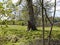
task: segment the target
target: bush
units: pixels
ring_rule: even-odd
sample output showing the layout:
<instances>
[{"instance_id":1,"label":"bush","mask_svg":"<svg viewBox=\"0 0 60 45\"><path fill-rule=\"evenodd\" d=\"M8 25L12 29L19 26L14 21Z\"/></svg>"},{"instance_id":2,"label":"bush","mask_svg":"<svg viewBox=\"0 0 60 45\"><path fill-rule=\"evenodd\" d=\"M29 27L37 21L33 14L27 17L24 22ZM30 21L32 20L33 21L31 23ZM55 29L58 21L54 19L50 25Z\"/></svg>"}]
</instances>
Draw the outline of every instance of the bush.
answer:
<instances>
[{"instance_id":1,"label":"bush","mask_svg":"<svg viewBox=\"0 0 60 45\"><path fill-rule=\"evenodd\" d=\"M22 25L23 26L28 24L26 22L22 20L22 21L13 20L7 21L9 20L3 20L5 21L0 21L0 25L6 25L4 24L11 25Z\"/></svg>"},{"instance_id":2,"label":"bush","mask_svg":"<svg viewBox=\"0 0 60 45\"><path fill-rule=\"evenodd\" d=\"M56 22L55 24L54 22L54 25L60 27L60 22Z\"/></svg>"}]
</instances>

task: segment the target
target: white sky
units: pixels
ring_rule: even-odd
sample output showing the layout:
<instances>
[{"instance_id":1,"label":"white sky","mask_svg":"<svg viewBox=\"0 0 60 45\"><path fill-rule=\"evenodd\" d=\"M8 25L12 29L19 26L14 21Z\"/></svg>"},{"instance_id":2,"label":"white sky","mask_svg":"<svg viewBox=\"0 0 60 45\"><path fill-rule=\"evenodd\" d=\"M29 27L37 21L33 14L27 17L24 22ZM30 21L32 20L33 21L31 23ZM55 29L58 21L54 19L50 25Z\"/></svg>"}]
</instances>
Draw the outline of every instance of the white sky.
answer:
<instances>
[{"instance_id":1,"label":"white sky","mask_svg":"<svg viewBox=\"0 0 60 45\"><path fill-rule=\"evenodd\" d=\"M15 3L19 0L12 0L13 3Z\"/></svg>"},{"instance_id":2,"label":"white sky","mask_svg":"<svg viewBox=\"0 0 60 45\"><path fill-rule=\"evenodd\" d=\"M57 1L56 10L57 10L56 13L56 17L60 17L60 0L56 0ZM52 2L56 1L54 0L52 0ZM54 9L53 7L52 11ZM53 13L52 12L52 14L53 14Z\"/></svg>"}]
</instances>

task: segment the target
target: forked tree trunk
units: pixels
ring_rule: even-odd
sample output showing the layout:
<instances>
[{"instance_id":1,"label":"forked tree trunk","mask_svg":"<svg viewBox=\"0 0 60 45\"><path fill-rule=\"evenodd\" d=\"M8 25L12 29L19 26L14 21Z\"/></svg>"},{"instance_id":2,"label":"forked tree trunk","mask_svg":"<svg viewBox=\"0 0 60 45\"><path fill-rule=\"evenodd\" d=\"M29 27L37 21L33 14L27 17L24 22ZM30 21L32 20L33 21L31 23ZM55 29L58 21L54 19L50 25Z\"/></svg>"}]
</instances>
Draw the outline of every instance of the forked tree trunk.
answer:
<instances>
[{"instance_id":1,"label":"forked tree trunk","mask_svg":"<svg viewBox=\"0 0 60 45\"><path fill-rule=\"evenodd\" d=\"M29 13L29 17L28 26L28 30L33 29L31 30L36 30L37 29L36 26L35 22L34 13L32 2L32 0L27 0L27 5ZM30 23L30 24L29 25L29 23Z\"/></svg>"},{"instance_id":2,"label":"forked tree trunk","mask_svg":"<svg viewBox=\"0 0 60 45\"><path fill-rule=\"evenodd\" d=\"M53 19L53 23L51 25L51 29L49 34L48 45L52 45L50 43L52 33L54 22L55 15L56 11L56 0L55 0L54 11Z\"/></svg>"}]
</instances>

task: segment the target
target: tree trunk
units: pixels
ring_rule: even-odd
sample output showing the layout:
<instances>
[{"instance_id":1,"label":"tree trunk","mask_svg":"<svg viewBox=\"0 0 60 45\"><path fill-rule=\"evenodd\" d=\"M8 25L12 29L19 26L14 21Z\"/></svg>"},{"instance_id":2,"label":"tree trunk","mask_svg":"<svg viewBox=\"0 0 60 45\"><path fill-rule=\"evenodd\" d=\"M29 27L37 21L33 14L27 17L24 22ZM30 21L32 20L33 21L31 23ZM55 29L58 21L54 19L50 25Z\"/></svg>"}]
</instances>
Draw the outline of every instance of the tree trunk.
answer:
<instances>
[{"instance_id":1,"label":"tree trunk","mask_svg":"<svg viewBox=\"0 0 60 45\"><path fill-rule=\"evenodd\" d=\"M43 45L45 45L45 39L44 41L45 35L45 31L44 20L44 14L43 13L44 13L43 9L44 5L43 6L44 0L42 0L42 24L43 34Z\"/></svg>"},{"instance_id":2,"label":"tree trunk","mask_svg":"<svg viewBox=\"0 0 60 45\"><path fill-rule=\"evenodd\" d=\"M35 22L34 13L32 2L32 0L27 0L27 5L29 13L29 17L28 26L28 30L33 29L31 30L36 30L37 29L36 26ZM30 29L29 27L30 25ZM29 25L29 23L30 23L30 24Z\"/></svg>"},{"instance_id":3,"label":"tree trunk","mask_svg":"<svg viewBox=\"0 0 60 45\"><path fill-rule=\"evenodd\" d=\"M55 0L54 11L53 19L53 23L51 25L51 29L49 33L48 44L48 45L52 45L50 43L52 32L54 24L54 20L56 11L56 0Z\"/></svg>"}]
</instances>

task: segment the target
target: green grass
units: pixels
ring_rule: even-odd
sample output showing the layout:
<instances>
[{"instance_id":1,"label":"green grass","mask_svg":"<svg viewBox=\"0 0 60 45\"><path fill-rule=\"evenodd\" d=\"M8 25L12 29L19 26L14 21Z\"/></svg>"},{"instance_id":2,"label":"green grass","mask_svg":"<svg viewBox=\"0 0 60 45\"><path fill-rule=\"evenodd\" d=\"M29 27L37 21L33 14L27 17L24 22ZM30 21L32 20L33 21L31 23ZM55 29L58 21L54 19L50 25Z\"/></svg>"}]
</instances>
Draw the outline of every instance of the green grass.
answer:
<instances>
[{"instance_id":1,"label":"green grass","mask_svg":"<svg viewBox=\"0 0 60 45\"><path fill-rule=\"evenodd\" d=\"M26 45L24 44L28 45L28 43L34 41L36 39L41 39L42 37L42 27L38 27L38 31L27 31L27 26L14 25L8 25L8 27L5 27L4 24L2 29L0 25L0 44L3 45ZM60 39L60 28L55 26L53 28L52 35L52 39ZM49 32L50 28L51 27L46 27L45 30L45 39L49 38L48 37ZM17 38L17 42L16 40Z\"/></svg>"}]
</instances>

